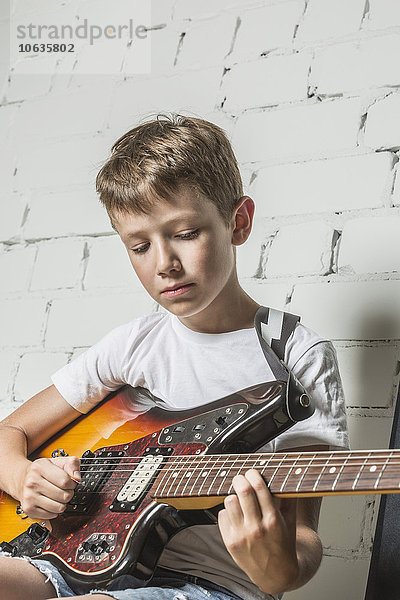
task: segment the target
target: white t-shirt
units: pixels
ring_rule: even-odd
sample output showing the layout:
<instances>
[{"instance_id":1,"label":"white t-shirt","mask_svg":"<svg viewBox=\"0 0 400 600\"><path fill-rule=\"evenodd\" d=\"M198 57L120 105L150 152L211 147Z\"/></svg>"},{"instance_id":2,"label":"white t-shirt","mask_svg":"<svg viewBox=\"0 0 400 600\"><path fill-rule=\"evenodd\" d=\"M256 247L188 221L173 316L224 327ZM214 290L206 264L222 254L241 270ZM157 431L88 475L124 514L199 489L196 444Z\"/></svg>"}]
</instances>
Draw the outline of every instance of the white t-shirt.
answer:
<instances>
[{"instance_id":1,"label":"white t-shirt","mask_svg":"<svg viewBox=\"0 0 400 600\"><path fill-rule=\"evenodd\" d=\"M96 344L52 376L52 381L64 398L75 408L83 413L87 412L108 394L126 384L148 390L146 401L168 410L179 410L203 405L248 387L275 379L264 356L254 328L218 334L206 334L192 331L170 313L158 312L137 319L114 329ZM314 444L325 444L334 449L348 448L348 439L343 395L335 351L331 343L299 323L285 346L285 362L315 401L315 414L310 418L297 424L264 447L264 451L275 451ZM165 548L158 564L166 568L199 576L214 582L232 591L246 600L264 599L270 596L261 592L234 562L225 548L217 525L199 525L182 530L172 538Z\"/></svg>"}]
</instances>

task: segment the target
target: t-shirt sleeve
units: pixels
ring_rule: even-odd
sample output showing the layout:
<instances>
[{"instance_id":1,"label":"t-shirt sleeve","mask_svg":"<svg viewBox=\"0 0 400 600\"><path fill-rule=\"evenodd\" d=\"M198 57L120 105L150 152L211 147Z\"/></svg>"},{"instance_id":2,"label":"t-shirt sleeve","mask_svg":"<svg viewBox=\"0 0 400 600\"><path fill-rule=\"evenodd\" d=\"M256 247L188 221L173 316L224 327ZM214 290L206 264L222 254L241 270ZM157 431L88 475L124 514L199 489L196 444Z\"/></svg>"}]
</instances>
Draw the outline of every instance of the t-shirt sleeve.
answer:
<instances>
[{"instance_id":1,"label":"t-shirt sleeve","mask_svg":"<svg viewBox=\"0 0 400 600\"><path fill-rule=\"evenodd\" d=\"M294 364L289 365L293 373L313 399L315 406L315 412L310 418L296 424L286 432L279 436L275 441L275 451L309 445L323 444L330 446L330 450L343 450L349 447L345 402L342 384L338 366L336 352L331 342L318 338L303 354L299 353Z\"/></svg>"},{"instance_id":2,"label":"t-shirt sleeve","mask_svg":"<svg viewBox=\"0 0 400 600\"><path fill-rule=\"evenodd\" d=\"M74 360L54 373L51 377L53 384L69 404L82 413L86 413L110 393L118 389L126 383L123 370L127 348L137 326L135 321L115 328L94 345Z\"/></svg>"}]
</instances>

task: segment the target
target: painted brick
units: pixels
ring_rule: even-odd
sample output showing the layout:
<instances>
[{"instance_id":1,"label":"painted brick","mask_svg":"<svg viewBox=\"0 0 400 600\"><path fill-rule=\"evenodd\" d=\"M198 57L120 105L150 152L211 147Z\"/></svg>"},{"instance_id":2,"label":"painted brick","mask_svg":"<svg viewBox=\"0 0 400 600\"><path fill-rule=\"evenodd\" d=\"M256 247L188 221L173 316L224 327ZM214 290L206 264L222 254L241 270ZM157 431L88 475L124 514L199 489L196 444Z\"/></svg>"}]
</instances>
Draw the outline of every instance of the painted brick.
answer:
<instances>
[{"instance_id":1,"label":"painted brick","mask_svg":"<svg viewBox=\"0 0 400 600\"><path fill-rule=\"evenodd\" d=\"M173 10L173 15L175 20L187 19L188 20L196 20L202 18L208 18L217 15L222 11L237 7L241 7L246 8L259 2L252 0L203 0L201 3L196 0L177 0L174 5Z\"/></svg>"},{"instance_id":2,"label":"painted brick","mask_svg":"<svg viewBox=\"0 0 400 600\"><path fill-rule=\"evenodd\" d=\"M312 598L323 598L326 600L335 600L335 595L342 600L359 600L364 597L365 583L368 573L370 560L366 558L354 559L349 559L331 556L325 556L319 569L315 577L307 584L301 588L292 592L285 593L285 600L309 600ZM323 501L329 503L331 499L328 498Z\"/></svg>"},{"instance_id":3,"label":"painted brick","mask_svg":"<svg viewBox=\"0 0 400 600\"><path fill-rule=\"evenodd\" d=\"M268 232L265 221L257 218L253 222L253 226L251 234L247 241L236 249L236 256L237 270L239 277L243 278L256 276L261 269L260 261L262 260L261 253L266 244L270 243L272 232Z\"/></svg>"},{"instance_id":4,"label":"painted brick","mask_svg":"<svg viewBox=\"0 0 400 600\"><path fill-rule=\"evenodd\" d=\"M341 282L300 284L295 285L294 291L289 311L302 316L302 322L315 330L321 335L331 339L371 340L378 339L396 339L400 337L400 321L398 309L398 302L400 295L400 281L394 280L378 280L374 281Z\"/></svg>"},{"instance_id":5,"label":"painted brick","mask_svg":"<svg viewBox=\"0 0 400 600\"><path fill-rule=\"evenodd\" d=\"M393 214L388 216L380 217L366 217L347 221L344 226L340 245L338 258L339 272L371 273L400 271L400 216Z\"/></svg>"},{"instance_id":6,"label":"painted brick","mask_svg":"<svg viewBox=\"0 0 400 600\"><path fill-rule=\"evenodd\" d=\"M371 148L377 149L396 148L400 147L400 94L390 94L390 95L372 105L368 110L365 132L365 145Z\"/></svg>"},{"instance_id":7,"label":"painted brick","mask_svg":"<svg viewBox=\"0 0 400 600\"><path fill-rule=\"evenodd\" d=\"M64 353L49 353L42 352L38 353L27 353L21 359L14 387L14 396L17 401L25 401L34 395L52 384L50 377L54 372L63 366L68 363L68 355Z\"/></svg>"},{"instance_id":8,"label":"painted brick","mask_svg":"<svg viewBox=\"0 0 400 600\"><path fill-rule=\"evenodd\" d=\"M11 129L20 111L20 107L15 105L2 105L0 108L0 130L2 133L2 140L9 140L10 136Z\"/></svg>"},{"instance_id":9,"label":"painted brick","mask_svg":"<svg viewBox=\"0 0 400 600\"><path fill-rule=\"evenodd\" d=\"M151 7L151 14L150 12L151 22L152 26L160 24L169 22L173 17L174 9L176 3L175 0L152 0Z\"/></svg>"},{"instance_id":10,"label":"painted brick","mask_svg":"<svg viewBox=\"0 0 400 600\"><path fill-rule=\"evenodd\" d=\"M76 287L82 275L82 265L84 246L83 241L76 241L68 239L45 242L39 245L30 288L32 290L66 288L71 288Z\"/></svg>"},{"instance_id":11,"label":"painted brick","mask_svg":"<svg viewBox=\"0 0 400 600\"><path fill-rule=\"evenodd\" d=\"M362 345L342 342L335 344L345 395L347 407L358 408L383 408L391 406L393 399L393 392L398 356L398 348L392 345Z\"/></svg>"},{"instance_id":12,"label":"painted brick","mask_svg":"<svg viewBox=\"0 0 400 600\"><path fill-rule=\"evenodd\" d=\"M364 27L368 29L384 29L400 25L400 4L395 0L369 0L369 9L368 18L364 23Z\"/></svg>"},{"instance_id":13,"label":"painted brick","mask_svg":"<svg viewBox=\"0 0 400 600\"><path fill-rule=\"evenodd\" d=\"M236 16L228 14L223 14L208 21L204 21L198 22L190 26L185 33L182 46L177 59L178 68L199 68L203 69L209 66L220 65L228 53L232 43L236 25ZM204 51L207 46L207 52Z\"/></svg>"},{"instance_id":14,"label":"painted brick","mask_svg":"<svg viewBox=\"0 0 400 600\"><path fill-rule=\"evenodd\" d=\"M350 549L356 551L361 541L361 534L365 510L365 505L366 501L364 496L339 496L337 497L325 498L322 504L319 527L318 531L325 549ZM340 522L341 526L336 525Z\"/></svg>"},{"instance_id":15,"label":"painted brick","mask_svg":"<svg viewBox=\"0 0 400 600\"><path fill-rule=\"evenodd\" d=\"M365 417L354 415L348 415L348 421L349 435L351 448L363 450L388 448L389 444L392 425L392 417L383 418Z\"/></svg>"},{"instance_id":16,"label":"painted brick","mask_svg":"<svg viewBox=\"0 0 400 600\"><path fill-rule=\"evenodd\" d=\"M118 236L111 236L101 239L94 239L90 246L89 253L88 264L84 280L84 289L89 290L96 288L102 288L106 287L112 289L120 287L136 290L142 289L139 281L131 265L125 248Z\"/></svg>"},{"instance_id":17,"label":"painted brick","mask_svg":"<svg viewBox=\"0 0 400 600\"><path fill-rule=\"evenodd\" d=\"M70 190L72 185L74 186L83 184L90 185L94 191L94 182L101 163L108 156L108 140L102 137L93 138L76 140L66 139L61 142L43 142L40 137L33 143L24 143L23 150L18 156L15 189L21 190L32 189L50 189L66 187Z\"/></svg>"},{"instance_id":18,"label":"painted brick","mask_svg":"<svg viewBox=\"0 0 400 600\"><path fill-rule=\"evenodd\" d=\"M0 353L0 398L1 400L9 398L11 397L10 391L12 386L14 374L19 358L19 354L13 350L2 350ZM4 402L0 402L0 410L1 408Z\"/></svg>"},{"instance_id":19,"label":"painted brick","mask_svg":"<svg viewBox=\"0 0 400 600\"><path fill-rule=\"evenodd\" d=\"M94 195L90 197L85 191L72 191L44 194L34 193L29 204L30 212L24 230L24 234L27 239L44 238L73 235L91 234L111 231L111 227L105 210Z\"/></svg>"},{"instance_id":20,"label":"painted brick","mask_svg":"<svg viewBox=\"0 0 400 600\"><path fill-rule=\"evenodd\" d=\"M243 162L288 160L298 157L320 157L356 148L361 111L359 99L347 99L313 104L278 110L273 110L261 113L253 112L246 113L238 119L234 133L233 142L239 161Z\"/></svg>"},{"instance_id":21,"label":"painted brick","mask_svg":"<svg viewBox=\"0 0 400 600\"><path fill-rule=\"evenodd\" d=\"M174 65L181 33L172 23L167 23L165 28L148 31L148 37L151 44L151 74L152 78L173 74L175 70ZM136 51L136 48L133 46L128 49L124 63L124 73L129 75L136 71L137 73L139 58ZM161 19L159 23L164 23Z\"/></svg>"},{"instance_id":22,"label":"painted brick","mask_svg":"<svg viewBox=\"0 0 400 600\"><path fill-rule=\"evenodd\" d=\"M290 102L307 98L308 72L311 59L309 53L304 52L277 57L272 56L254 61L235 65L225 75L221 92L222 98L226 98L224 105L224 110L233 111L242 111L249 108L256 107L270 106L279 103Z\"/></svg>"},{"instance_id":23,"label":"painted brick","mask_svg":"<svg viewBox=\"0 0 400 600\"><path fill-rule=\"evenodd\" d=\"M42 339L42 329L45 317L46 301L42 299L34 299L24 298L22 299L12 299L0 301L0 338L3 346L28 346L40 344Z\"/></svg>"},{"instance_id":24,"label":"painted brick","mask_svg":"<svg viewBox=\"0 0 400 600\"><path fill-rule=\"evenodd\" d=\"M104 128L105 114L109 106L111 93L110 83L103 79L103 85L97 85L87 86L83 89L67 93L53 93L36 100L27 101L23 103L17 117L12 131L17 141L44 139L82 134L92 135Z\"/></svg>"},{"instance_id":25,"label":"painted brick","mask_svg":"<svg viewBox=\"0 0 400 600\"><path fill-rule=\"evenodd\" d=\"M257 57L266 52L279 48L290 47L292 43L296 26L299 22L304 8L304 2L296 0L291 0L278 4L265 6L244 12L240 15L241 21L237 34L232 54L232 59L236 62L246 57Z\"/></svg>"},{"instance_id":26,"label":"painted brick","mask_svg":"<svg viewBox=\"0 0 400 600\"><path fill-rule=\"evenodd\" d=\"M304 17L300 23L296 38L296 41L300 43L307 43L314 40L325 40L331 38L339 38L358 31L360 27L364 13L365 4L365 0L337 0L333 3L329 0L310 0L307 5L306 11Z\"/></svg>"},{"instance_id":27,"label":"painted brick","mask_svg":"<svg viewBox=\"0 0 400 600\"><path fill-rule=\"evenodd\" d=\"M311 74L311 86L315 87L317 94L334 94L374 87L385 86L394 86L400 84L400 73L397 58L400 52L400 35L390 35L383 37L373 38L356 44L350 43L327 47L316 55Z\"/></svg>"},{"instance_id":28,"label":"painted brick","mask_svg":"<svg viewBox=\"0 0 400 600\"><path fill-rule=\"evenodd\" d=\"M169 77L163 77L151 79L128 79L116 88L110 122L110 127L115 137L137 124L139 120L153 116L159 112L177 112L186 114L193 113L200 115L214 109L219 93L219 87L222 75L221 67L196 71L189 71Z\"/></svg>"},{"instance_id":29,"label":"painted brick","mask_svg":"<svg viewBox=\"0 0 400 600\"><path fill-rule=\"evenodd\" d=\"M281 228L273 241L268 256L265 275L267 277L280 275L309 274L319 274L323 275L329 272L331 263L333 236L333 228L322 221L314 221L305 223L290 225Z\"/></svg>"},{"instance_id":30,"label":"painted brick","mask_svg":"<svg viewBox=\"0 0 400 600\"><path fill-rule=\"evenodd\" d=\"M393 191L393 196L392 201L393 205L400 205L400 168L398 167L397 166L395 181L395 183Z\"/></svg>"},{"instance_id":31,"label":"painted brick","mask_svg":"<svg viewBox=\"0 0 400 600\"><path fill-rule=\"evenodd\" d=\"M5 202L5 197L11 193L15 186L14 174L16 163L16 154L11 144L7 143L2 143L0 140L0 152L2 159L0 162L0 176L2 183L0 194L1 202ZM4 225L0 222L0 228ZM4 218L7 218L6 214Z\"/></svg>"},{"instance_id":32,"label":"painted brick","mask_svg":"<svg viewBox=\"0 0 400 600\"><path fill-rule=\"evenodd\" d=\"M136 317L149 312L153 309L154 301L144 292L130 293L95 296L83 295L78 297L54 299L50 312L46 336L46 348L70 348L76 346L89 346L93 344L113 328Z\"/></svg>"},{"instance_id":33,"label":"painted brick","mask_svg":"<svg viewBox=\"0 0 400 600\"><path fill-rule=\"evenodd\" d=\"M281 310L285 309L286 299L290 292L291 288L289 284L273 283L268 283L264 280L260 279L256 279L240 278L239 281L244 290L258 303L265 306L275 308Z\"/></svg>"},{"instance_id":34,"label":"painted brick","mask_svg":"<svg viewBox=\"0 0 400 600\"><path fill-rule=\"evenodd\" d=\"M117 75L121 73L127 49L127 38L123 39L113 39L99 40L93 45L87 44L79 50L76 64L73 70L73 75L90 75L106 75L108 81L111 75ZM101 104L103 108L103 117L105 106ZM149 71L150 63L147 68Z\"/></svg>"},{"instance_id":35,"label":"painted brick","mask_svg":"<svg viewBox=\"0 0 400 600\"><path fill-rule=\"evenodd\" d=\"M8 84L5 91L7 101L12 102L26 100L39 96L43 96L49 92L52 78L52 74L56 66L57 58L55 54L53 55L42 56L18 61L10 71Z\"/></svg>"},{"instance_id":36,"label":"painted brick","mask_svg":"<svg viewBox=\"0 0 400 600\"><path fill-rule=\"evenodd\" d=\"M36 249L33 247L23 248L25 247L16 246L0 254L0 270L1 292L3 293L27 290L34 261L36 254Z\"/></svg>"},{"instance_id":37,"label":"painted brick","mask_svg":"<svg viewBox=\"0 0 400 600\"><path fill-rule=\"evenodd\" d=\"M1 201L0 237L0 241L7 241L16 240L19 236L26 203L22 197L18 194L11 194L7 195L5 193ZM1 177L1 167L0 169L0 179Z\"/></svg>"},{"instance_id":38,"label":"painted brick","mask_svg":"<svg viewBox=\"0 0 400 600\"><path fill-rule=\"evenodd\" d=\"M367 155L344 157L326 160L320 160L274 166L260 170L250 189L250 194L253 194L257 204L257 215L264 217L271 217L281 215L318 213L367 208L382 206L385 192L388 186L388 179L392 166L392 156L388 153L377 153Z\"/></svg>"}]
</instances>

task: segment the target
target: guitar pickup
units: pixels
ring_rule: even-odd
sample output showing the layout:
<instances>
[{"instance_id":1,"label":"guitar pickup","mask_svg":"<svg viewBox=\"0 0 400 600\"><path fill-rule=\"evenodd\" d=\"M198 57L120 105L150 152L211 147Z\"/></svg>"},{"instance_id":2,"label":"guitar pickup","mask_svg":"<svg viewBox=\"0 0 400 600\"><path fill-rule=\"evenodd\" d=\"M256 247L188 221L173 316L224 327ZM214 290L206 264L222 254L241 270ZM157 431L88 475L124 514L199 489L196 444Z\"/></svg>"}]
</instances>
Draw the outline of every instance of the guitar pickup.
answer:
<instances>
[{"instance_id":1,"label":"guitar pickup","mask_svg":"<svg viewBox=\"0 0 400 600\"><path fill-rule=\"evenodd\" d=\"M162 465L165 461L168 455L172 454L172 448L160 448L146 448L145 454L132 471L119 491L115 499L109 508L113 512L131 512L135 511L150 488Z\"/></svg>"},{"instance_id":2,"label":"guitar pickup","mask_svg":"<svg viewBox=\"0 0 400 600\"><path fill-rule=\"evenodd\" d=\"M99 492L124 454L122 451L116 451L102 450L96 454L90 453L85 453L81 460L81 471L82 479L80 483L76 486L73 497L67 505L64 514L86 514L92 506L98 496Z\"/></svg>"}]
</instances>

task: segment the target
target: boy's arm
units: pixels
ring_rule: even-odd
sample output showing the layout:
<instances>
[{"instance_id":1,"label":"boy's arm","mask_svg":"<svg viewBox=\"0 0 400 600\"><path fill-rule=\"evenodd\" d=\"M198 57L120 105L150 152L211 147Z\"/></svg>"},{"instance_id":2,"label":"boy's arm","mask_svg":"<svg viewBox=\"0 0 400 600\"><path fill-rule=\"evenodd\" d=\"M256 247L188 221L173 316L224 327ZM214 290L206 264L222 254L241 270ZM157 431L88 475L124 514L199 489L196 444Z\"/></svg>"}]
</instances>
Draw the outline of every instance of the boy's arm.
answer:
<instances>
[{"instance_id":1,"label":"boy's arm","mask_svg":"<svg viewBox=\"0 0 400 600\"><path fill-rule=\"evenodd\" d=\"M317 530L321 498L280 499L271 495L260 474L254 470L250 470L244 476L240 475L233 479L233 484L236 494L228 496L225 501L225 509L219 512L219 527L226 547L237 564L263 592L274 594L296 589L305 584L316 573L322 558L322 546ZM328 450L327 446L312 446L305 448L297 448L296 451L319 451Z\"/></svg>"},{"instance_id":2,"label":"boy's arm","mask_svg":"<svg viewBox=\"0 0 400 600\"><path fill-rule=\"evenodd\" d=\"M82 414L69 405L53 384L34 396L0 423L0 488L20 502L24 512L33 518L51 519L65 510L66 503L71 499L76 484L71 477L79 481L79 459L75 457L68 457L52 459L42 458L32 462L26 457L58 431Z\"/></svg>"}]
</instances>

